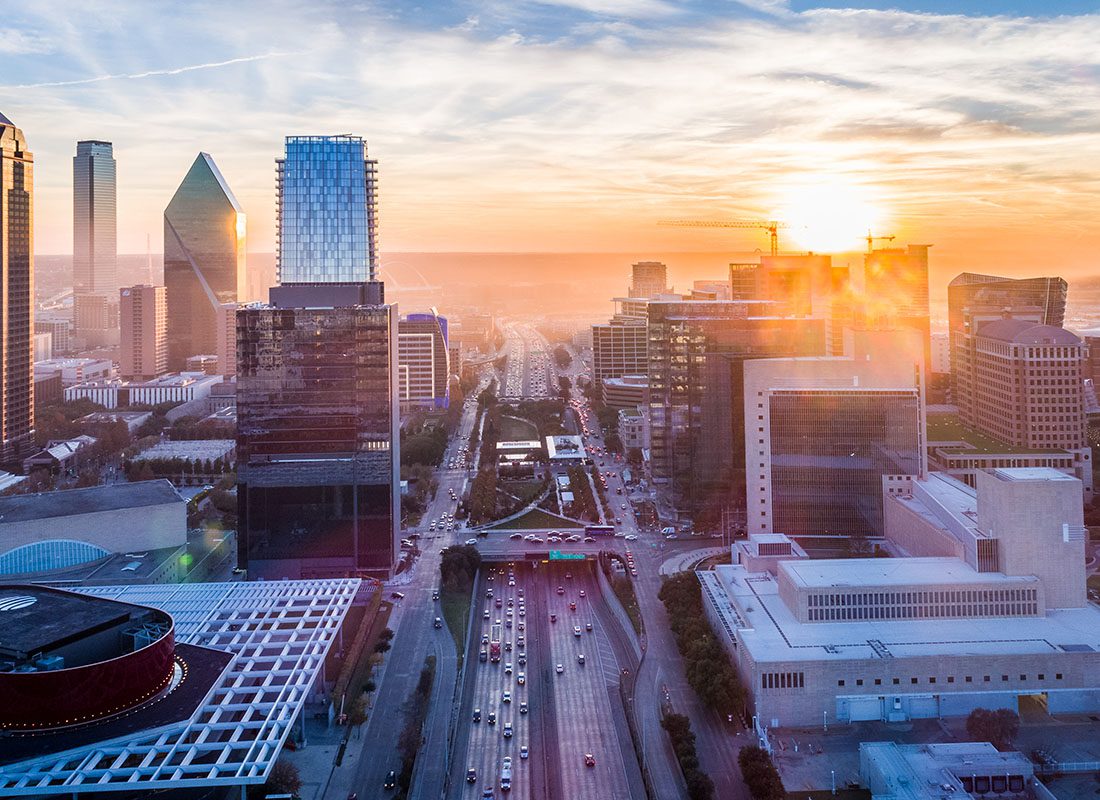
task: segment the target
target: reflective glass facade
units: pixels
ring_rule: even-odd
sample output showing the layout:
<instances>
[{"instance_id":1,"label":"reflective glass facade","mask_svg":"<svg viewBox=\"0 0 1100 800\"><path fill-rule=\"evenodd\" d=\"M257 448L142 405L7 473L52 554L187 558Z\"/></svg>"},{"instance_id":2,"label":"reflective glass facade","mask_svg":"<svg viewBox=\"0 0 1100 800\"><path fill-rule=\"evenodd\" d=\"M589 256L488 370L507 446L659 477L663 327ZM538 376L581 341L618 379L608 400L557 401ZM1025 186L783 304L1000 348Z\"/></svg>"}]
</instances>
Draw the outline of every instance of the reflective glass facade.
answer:
<instances>
[{"instance_id":1,"label":"reflective glass facade","mask_svg":"<svg viewBox=\"0 0 1100 800\"><path fill-rule=\"evenodd\" d=\"M286 138L285 157L277 161L277 274L279 283L358 282L376 279L376 161L368 159L366 141L355 136L296 136Z\"/></svg>"},{"instance_id":2,"label":"reflective glass facade","mask_svg":"<svg viewBox=\"0 0 1100 800\"><path fill-rule=\"evenodd\" d=\"M239 560L252 577L325 577L360 574L388 574L399 553L399 445L396 389L397 323L395 308L383 305L324 308L242 308L237 313L237 366Z\"/></svg>"},{"instance_id":3,"label":"reflective glass facade","mask_svg":"<svg viewBox=\"0 0 1100 800\"><path fill-rule=\"evenodd\" d=\"M770 398L770 433L773 530L790 535L881 535L883 531L883 475L920 475L920 406L918 390L892 390L794 389L774 390Z\"/></svg>"},{"instance_id":4,"label":"reflective glass facade","mask_svg":"<svg viewBox=\"0 0 1100 800\"><path fill-rule=\"evenodd\" d=\"M75 294L93 293L105 295L116 301L119 287L117 275L116 214L116 165L111 141L79 141L77 145L77 153L73 160L73 282Z\"/></svg>"},{"instance_id":5,"label":"reflective glass facade","mask_svg":"<svg viewBox=\"0 0 1100 800\"><path fill-rule=\"evenodd\" d=\"M0 344L0 463L21 472L21 458L29 454L33 439L34 418L33 369L33 155L28 152L24 136L7 118L0 114L0 239L3 245L0 249Z\"/></svg>"},{"instance_id":6,"label":"reflective glass facade","mask_svg":"<svg viewBox=\"0 0 1100 800\"><path fill-rule=\"evenodd\" d=\"M744 494L744 441L743 364L746 359L804 355L823 355L825 348L825 324L824 320L746 317L747 303L737 301L661 301L648 305L648 371L650 384L651 464L655 481L668 487L670 500L679 512L695 513L711 502L731 503Z\"/></svg>"},{"instance_id":7,"label":"reflective glass facade","mask_svg":"<svg viewBox=\"0 0 1100 800\"><path fill-rule=\"evenodd\" d=\"M164 212L164 271L167 299L168 368L172 371L183 370L188 356L217 353L218 307L223 304L236 302L243 292L246 279L245 216L240 206L211 157L201 152L196 159Z\"/></svg>"}]
</instances>

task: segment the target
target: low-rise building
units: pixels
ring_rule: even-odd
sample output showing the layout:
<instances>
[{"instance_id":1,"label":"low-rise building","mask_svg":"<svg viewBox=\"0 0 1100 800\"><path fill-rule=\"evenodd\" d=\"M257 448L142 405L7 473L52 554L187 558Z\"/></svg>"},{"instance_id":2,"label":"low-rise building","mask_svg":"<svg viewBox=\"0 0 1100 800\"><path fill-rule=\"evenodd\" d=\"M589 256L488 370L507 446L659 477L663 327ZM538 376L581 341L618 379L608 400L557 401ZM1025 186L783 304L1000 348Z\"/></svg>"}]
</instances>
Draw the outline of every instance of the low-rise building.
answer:
<instances>
[{"instance_id":1,"label":"low-rise building","mask_svg":"<svg viewBox=\"0 0 1100 800\"><path fill-rule=\"evenodd\" d=\"M644 452L650 449L650 430L648 414L648 407L632 409L621 409L618 413L618 429L621 442L625 450L638 449Z\"/></svg>"},{"instance_id":2,"label":"low-rise building","mask_svg":"<svg viewBox=\"0 0 1100 800\"><path fill-rule=\"evenodd\" d=\"M77 420L83 430L91 432L100 426L117 422L125 423L129 432L133 434L147 421L152 417L152 411L115 411L111 412L94 412L82 417Z\"/></svg>"},{"instance_id":3,"label":"low-rise building","mask_svg":"<svg viewBox=\"0 0 1100 800\"><path fill-rule=\"evenodd\" d=\"M843 560L779 560L772 571L752 572L742 563L699 573L707 614L752 695L752 711L764 726L796 726L868 720L894 721L967 715L976 708L1015 710L1038 695L1051 713L1100 713L1100 609L1086 598L1081 482L1051 469L1003 469L979 473L976 491L948 478L936 478L943 486L886 496L887 540L910 543L932 542L910 557ZM907 527L896 536L890 530L902 516ZM935 500L918 507L913 501L927 496Z\"/></svg>"},{"instance_id":4,"label":"low-rise building","mask_svg":"<svg viewBox=\"0 0 1100 800\"><path fill-rule=\"evenodd\" d=\"M134 462L179 459L191 462L214 462L220 460L227 469L235 459L236 443L233 439L210 439L208 440L198 440L162 441L141 452L132 459Z\"/></svg>"},{"instance_id":5,"label":"low-rise building","mask_svg":"<svg viewBox=\"0 0 1100 800\"><path fill-rule=\"evenodd\" d=\"M109 379L93 380L70 386L64 390L65 401L85 398L111 409L136 405L158 405L164 403L183 403L207 397L214 386L221 384L223 379L220 375L208 375L202 372L183 372L163 375L149 381L133 382Z\"/></svg>"},{"instance_id":6,"label":"low-rise building","mask_svg":"<svg viewBox=\"0 0 1100 800\"><path fill-rule=\"evenodd\" d=\"M24 460L23 465L24 472L29 473L35 470L45 469L52 475L56 475L77 470L86 456L88 448L96 443L96 438L86 435L81 435L69 440L60 440L50 441L44 449Z\"/></svg>"},{"instance_id":7,"label":"low-rise building","mask_svg":"<svg viewBox=\"0 0 1100 800\"><path fill-rule=\"evenodd\" d=\"M636 408L648 405L649 401L649 380L647 375L624 375L617 378L605 378L602 383L602 398L605 405L610 408L617 409Z\"/></svg>"},{"instance_id":8,"label":"low-rise building","mask_svg":"<svg viewBox=\"0 0 1100 800\"><path fill-rule=\"evenodd\" d=\"M67 388L82 383L110 379L113 374L113 366L111 361L106 359L84 358L56 358L34 363L35 376L56 373L60 373L63 386Z\"/></svg>"},{"instance_id":9,"label":"low-rise building","mask_svg":"<svg viewBox=\"0 0 1100 800\"><path fill-rule=\"evenodd\" d=\"M859 747L860 777L862 785L870 791L872 800L968 800L987 797L1046 798L1049 794L1037 784L1032 763L1022 754L1014 751L1000 752L989 742L969 742L934 744L900 745L894 742L861 742Z\"/></svg>"},{"instance_id":10,"label":"low-rise building","mask_svg":"<svg viewBox=\"0 0 1100 800\"><path fill-rule=\"evenodd\" d=\"M548 458L552 465L578 464L585 462L587 456L582 437L565 435L547 436L545 440Z\"/></svg>"}]
</instances>

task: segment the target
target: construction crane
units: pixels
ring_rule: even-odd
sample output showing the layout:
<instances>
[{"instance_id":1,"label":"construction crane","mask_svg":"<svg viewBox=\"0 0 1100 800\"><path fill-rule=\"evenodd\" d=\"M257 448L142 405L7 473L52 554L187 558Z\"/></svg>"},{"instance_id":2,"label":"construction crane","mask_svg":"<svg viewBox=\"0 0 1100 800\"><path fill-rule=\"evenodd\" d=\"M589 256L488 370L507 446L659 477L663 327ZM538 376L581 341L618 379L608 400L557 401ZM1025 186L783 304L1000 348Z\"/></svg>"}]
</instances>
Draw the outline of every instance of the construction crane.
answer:
<instances>
[{"instance_id":1,"label":"construction crane","mask_svg":"<svg viewBox=\"0 0 1100 800\"><path fill-rule=\"evenodd\" d=\"M789 227L786 223L778 221L746 220L731 220L727 221L715 220L692 220L680 219L678 220L663 220L657 224L665 226L689 227L732 228L753 228L767 231L770 238L770 249L772 257L778 255L778 229Z\"/></svg>"},{"instance_id":2,"label":"construction crane","mask_svg":"<svg viewBox=\"0 0 1100 800\"><path fill-rule=\"evenodd\" d=\"M895 239L895 235L883 236L873 236L870 229L869 229L865 239L867 243L867 253L873 253L873 241L892 241Z\"/></svg>"}]
</instances>

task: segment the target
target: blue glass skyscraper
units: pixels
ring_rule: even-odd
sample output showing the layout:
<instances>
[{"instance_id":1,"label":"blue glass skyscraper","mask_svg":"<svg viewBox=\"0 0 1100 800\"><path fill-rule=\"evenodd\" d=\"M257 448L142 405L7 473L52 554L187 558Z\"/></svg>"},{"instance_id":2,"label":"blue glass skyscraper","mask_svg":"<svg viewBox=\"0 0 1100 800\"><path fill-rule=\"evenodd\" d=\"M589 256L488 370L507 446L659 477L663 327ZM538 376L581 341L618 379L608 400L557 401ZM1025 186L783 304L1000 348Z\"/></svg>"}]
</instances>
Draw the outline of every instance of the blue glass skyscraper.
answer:
<instances>
[{"instance_id":1,"label":"blue glass skyscraper","mask_svg":"<svg viewBox=\"0 0 1100 800\"><path fill-rule=\"evenodd\" d=\"M376 184L377 162L368 158L366 141L356 135L292 136L286 138L284 158L277 160L277 277L280 284L358 282L374 280L376 271Z\"/></svg>"}]
</instances>

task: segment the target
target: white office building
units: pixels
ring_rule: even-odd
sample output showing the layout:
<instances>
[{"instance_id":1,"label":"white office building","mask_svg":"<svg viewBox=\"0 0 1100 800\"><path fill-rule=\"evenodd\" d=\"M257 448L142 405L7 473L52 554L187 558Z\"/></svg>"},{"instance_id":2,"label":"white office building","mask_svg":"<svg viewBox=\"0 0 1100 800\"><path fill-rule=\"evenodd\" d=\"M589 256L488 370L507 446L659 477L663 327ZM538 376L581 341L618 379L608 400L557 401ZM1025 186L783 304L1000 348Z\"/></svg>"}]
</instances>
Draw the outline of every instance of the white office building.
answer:
<instances>
[{"instance_id":1,"label":"white office building","mask_svg":"<svg viewBox=\"0 0 1100 800\"><path fill-rule=\"evenodd\" d=\"M775 567L754 571L744 562L699 573L707 614L751 693L753 712L763 726L800 726L875 720L893 721L966 715L975 708L1019 710L1031 703L1052 713L1100 712L1100 608L1087 600L1084 561L1086 530L1082 524L1081 481L1052 469L1002 469L979 474L977 490L941 475L913 482L912 492L886 496L888 538L903 557L836 560L805 560L797 552L775 557Z\"/></svg>"}]
</instances>

